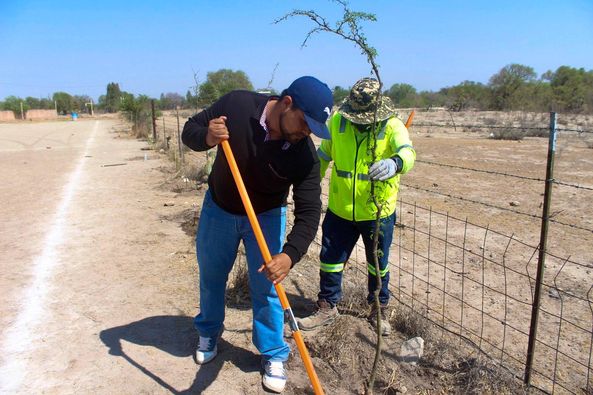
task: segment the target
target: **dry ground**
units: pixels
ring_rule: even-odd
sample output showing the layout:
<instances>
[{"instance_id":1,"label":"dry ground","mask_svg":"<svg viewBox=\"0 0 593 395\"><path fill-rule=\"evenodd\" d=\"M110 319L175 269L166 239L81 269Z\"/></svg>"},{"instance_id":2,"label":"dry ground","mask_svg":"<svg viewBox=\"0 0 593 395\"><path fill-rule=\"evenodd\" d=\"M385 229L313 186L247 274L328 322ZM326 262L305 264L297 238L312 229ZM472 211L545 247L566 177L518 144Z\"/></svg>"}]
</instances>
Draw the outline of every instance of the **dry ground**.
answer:
<instances>
[{"instance_id":1,"label":"dry ground","mask_svg":"<svg viewBox=\"0 0 593 395\"><path fill-rule=\"evenodd\" d=\"M539 240L543 182L472 171L473 169L539 179L545 178L547 137L527 137L519 141L489 139L491 133L510 126L518 128L548 128L549 114L477 112L452 113L442 112L418 112L411 134L420 159L415 169L404 178L401 195L400 222L411 229L416 219L416 232L401 231L392 251L392 263L400 269L394 292L403 290L429 306L429 312L463 324L463 334L475 341L474 333L485 340L483 347L487 352L503 348L503 361L520 376L523 370L507 354L524 364L530 309L530 303L537 256L532 257ZM554 349L539 346L535 367L542 375L535 383L549 390L563 390L562 385L577 391L586 386L588 359L591 343L589 329L593 320L587 299L592 280L590 267L593 263L591 231L551 223L547 250L561 259L547 257L546 286L557 285L562 301L548 297L546 287L542 307L562 319L544 314L541 320L540 338ZM473 267L465 271L453 264L456 253L447 251L450 268L467 276L482 274L481 287L466 284L464 292L460 279L447 275L447 292L466 299L462 306L449 298L443 305L441 294L430 288L446 274L433 262L443 260L443 249L434 239L442 236L445 224L432 217L432 245L418 233L427 232L429 221L429 208L435 213L449 213L452 217L470 221L470 229L465 237L466 250L476 255L463 258L463 265L469 264ZM591 188L593 184L593 165L591 161L593 134L561 131L556 154L555 178L562 182ZM551 211L554 220L585 229L593 229L590 190L555 185ZM316 252L319 246L319 237L309 253L309 262L303 262L294 270L296 294L308 301L316 299ZM560 128L593 130L592 117L560 115L558 119ZM364 287L363 250L358 248L350 261L363 264L350 267L346 282ZM518 270L504 273L491 265L477 265L483 255L500 260L510 235L521 243L513 242L504 259L508 269ZM191 164L187 169L187 175L200 174L203 153L186 156ZM554 355L556 346L562 352L578 359L577 367ZM463 242L463 229L451 224L448 232ZM504 319L524 333L504 332ZM504 293L522 301L519 307L505 300ZM496 316L495 325L476 310ZM165 117L166 126L176 126L175 117ZM428 162L464 167L471 170L432 165ZM431 248L430 262L419 259ZM582 265L562 264L567 257ZM498 294L483 290L489 287L496 290ZM419 204L418 212L414 212L413 203ZM307 279L314 277L315 281L301 281L301 277ZM571 325L575 322L581 326L575 330ZM553 376L560 386L550 383ZM181 115L182 124L189 113ZM431 286L425 287L427 276ZM425 307L419 310L426 315ZM489 348L488 340L495 346Z\"/></svg>"},{"instance_id":2,"label":"dry ground","mask_svg":"<svg viewBox=\"0 0 593 395\"><path fill-rule=\"evenodd\" d=\"M2 261L0 330L2 335L0 387L3 392L32 393L265 393L260 384L259 360L250 339L250 313L240 287L240 276L234 274L227 311L226 331L220 346L220 356L211 364L198 368L191 359L196 337L191 325L199 300L193 236L205 185L182 181L184 176L197 176L205 160L204 153L187 153L185 169L177 171L173 162L175 146L167 153L141 150L148 144L128 137L126 126L116 120L85 120L81 122L25 123L0 125L0 159L2 167L3 225L0 242L4 254ZM521 390L516 380L508 380L493 363L450 346L452 341L398 306L392 322L402 331L387 339L379 386L389 393L515 393ZM343 315L338 325L305 336L326 393L361 393L372 359L374 335L364 319L359 295L365 275L349 268L346 283L348 299L341 307ZM444 163L543 177L546 139L531 138L518 142L489 140L479 132L443 129L423 130L419 128L411 133L421 159ZM517 210L537 211L543 186L524 187L496 177L492 179L420 163L403 181L407 184L475 198L502 205L518 200ZM402 186L402 199L456 214L537 243L538 224L427 193ZM307 314L316 295L317 271L316 245L295 269L284 283L297 317ZM572 183L593 185L592 150L577 137L560 145L557 178ZM557 217L591 228L590 196L580 190L556 193L554 210L563 210ZM591 236L571 229L554 232L554 247L559 254L570 253L575 260L591 263ZM403 339L422 334L427 340L426 359L416 368L398 362L396 353ZM298 355L293 355L289 365L289 393L312 393ZM593 282L570 272L569 284ZM169 136L176 128L176 119L168 117ZM395 249L392 262L401 262L401 252ZM476 114L466 114L468 121L476 118Z\"/></svg>"}]
</instances>

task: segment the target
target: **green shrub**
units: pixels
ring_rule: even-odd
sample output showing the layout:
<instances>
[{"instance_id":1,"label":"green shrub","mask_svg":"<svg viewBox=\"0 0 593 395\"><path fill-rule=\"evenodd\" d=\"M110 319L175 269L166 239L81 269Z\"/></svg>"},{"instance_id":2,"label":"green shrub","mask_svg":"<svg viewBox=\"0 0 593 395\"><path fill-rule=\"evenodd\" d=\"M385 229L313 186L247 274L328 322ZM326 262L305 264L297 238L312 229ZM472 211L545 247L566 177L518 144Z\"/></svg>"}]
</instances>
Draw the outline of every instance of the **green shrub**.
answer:
<instances>
[{"instance_id":1,"label":"green shrub","mask_svg":"<svg viewBox=\"0 0 593 395\"><path fill-rule=\"evenodd\" d=\"M120 109L128 121L132 122L132 130L137 137L147 138L152 127L152 117L150 105L150 98L145 95L140 95L136 98L133 94L124 93L121 100Z\"/></svg>"}]
</instances>

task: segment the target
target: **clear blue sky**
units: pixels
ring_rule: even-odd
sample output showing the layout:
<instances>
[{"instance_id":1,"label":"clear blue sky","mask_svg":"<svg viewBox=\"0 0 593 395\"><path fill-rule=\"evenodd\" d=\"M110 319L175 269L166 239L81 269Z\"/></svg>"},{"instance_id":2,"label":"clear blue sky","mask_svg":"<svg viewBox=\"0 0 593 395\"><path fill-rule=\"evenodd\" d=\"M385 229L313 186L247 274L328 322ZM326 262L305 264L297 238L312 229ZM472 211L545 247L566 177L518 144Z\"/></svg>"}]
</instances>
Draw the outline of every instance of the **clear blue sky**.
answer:
<instances>
[{"instance_id":1,"label":"clear blue sky","mask_svg":"<svg viewBox=\"0 0 593 395\"><path fill-rule=\"evenodd\" d=\"M336 36L324 33L313 36L307 47L301 49L301 44L312 25L306 18L295 18L275 26L271 22L294 9L313 9L333 22L341 16L341 6L329 0L203 1L104 0L100 1L18 1L0 0L0 100L9 95L43 97L60 90L75 94L87 94L95 98L104 93L108 82L118 82L124 91L158 97L160 93L175 92L183 95L193 83L193 69L204 82L207 72L225 68L245 71L257 89L267 85L275 65L279 63L272 86L279 91L300 75L314 75L331 86L349 87L360 77L368 75L370 68L356 47ZM351 9L377 14L378 22L363 24L369 42L377 49L381 75L386 87L396 83L408 83L420 90L435 90L467 80L487 83L490 76L507 64L518 63L533 67L538 74L563 65L593 70L593 0L479 0L373 1L351 0Z\"/></svg>"}]
</instances>

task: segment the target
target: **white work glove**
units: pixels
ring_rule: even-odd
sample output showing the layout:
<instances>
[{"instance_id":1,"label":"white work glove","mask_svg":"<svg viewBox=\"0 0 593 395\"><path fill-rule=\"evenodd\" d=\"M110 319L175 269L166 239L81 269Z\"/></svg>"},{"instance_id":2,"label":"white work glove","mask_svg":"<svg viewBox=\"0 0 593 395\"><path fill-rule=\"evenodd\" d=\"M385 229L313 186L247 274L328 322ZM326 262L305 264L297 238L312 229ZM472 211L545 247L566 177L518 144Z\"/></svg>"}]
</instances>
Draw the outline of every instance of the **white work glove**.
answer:
<instances>
[{"instance_id":1,"label":"white work glove","mask_svg":"<svg viewBox=\"0 0 593 395\"><path fill-rule=\"evenodd\" d=\"M379 161L372 164L369 169L369 175L370 179L374 180L383 181L392 177L396 174L397 170L397 166L394 160L390 159L384 159Z\"/></svg>"}]
</instances>

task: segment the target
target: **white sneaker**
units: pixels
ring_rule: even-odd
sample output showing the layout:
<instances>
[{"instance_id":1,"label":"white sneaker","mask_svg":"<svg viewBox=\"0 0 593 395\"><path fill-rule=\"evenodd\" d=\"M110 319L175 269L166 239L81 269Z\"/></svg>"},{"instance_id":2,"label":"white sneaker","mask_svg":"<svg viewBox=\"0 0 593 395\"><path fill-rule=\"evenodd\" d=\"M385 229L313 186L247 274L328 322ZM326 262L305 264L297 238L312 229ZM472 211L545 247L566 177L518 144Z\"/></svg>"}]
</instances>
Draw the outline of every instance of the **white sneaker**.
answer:
<instances>
[{"instance_id":1,"label":"white sneaker","mask_svg":"<svg viewBox=\"0 0 593 395\"><path fill-rule=\"evenodd\" d=\"M198 364L205 364L209 362L215 358L217 354L217 345L216 338L210 337L205 337L199 336L199 344L198 348L196 352L196 360Z\"/></svg>"},{"instance_id":2,"label":"white sneaker","mask_svg":"<svg viewBox=\"0 0 593 395\"><path fill-rule=\"evenodd\" d=\"M264 372L262 378L262 383L265 388L272 391L279 393L283 391L285 387L287 379L286 372L284 368L284 363L281 361L262 361L263 368Z\"/></svg>"},{"instance_id":3,"label":"white sneaker","mask_svg":"<svg viewBox=\"0 0 593 395\"><path fill-rule=\"evenodd\" d=\"M198 347L196 351L196 362L201 365L209 362L215 358L217 354L217 344L218 340L221 336L224 329L224 325L217 337L207 337L199 336L199 343Z\"/></svg>"}]
</instances>

